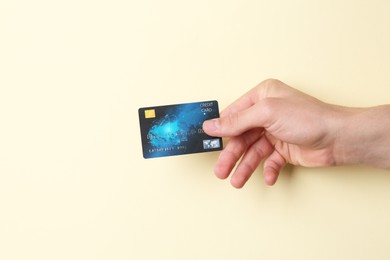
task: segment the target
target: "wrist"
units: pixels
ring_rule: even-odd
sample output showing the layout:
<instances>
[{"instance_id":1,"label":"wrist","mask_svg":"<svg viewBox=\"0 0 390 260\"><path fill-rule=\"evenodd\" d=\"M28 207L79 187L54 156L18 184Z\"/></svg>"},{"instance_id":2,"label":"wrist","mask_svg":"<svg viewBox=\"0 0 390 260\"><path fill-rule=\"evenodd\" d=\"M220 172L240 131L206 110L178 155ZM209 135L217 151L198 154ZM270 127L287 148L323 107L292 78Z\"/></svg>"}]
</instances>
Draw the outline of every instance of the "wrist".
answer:
<instances>
[{"instance_id":1,"label":"wrist","mask_svg":"<svg viewBox=\"0 0 390 260\"><path fill-rule=\"evenodd\" d=\"M361 108L351 108L341 107L337 108L338 114L336 118L336 132L334 142L334 156L336 164L341 165L361 164L374 167L390 169L390 106L377 106L379 107Z\"/></svg>"}]
</instances>

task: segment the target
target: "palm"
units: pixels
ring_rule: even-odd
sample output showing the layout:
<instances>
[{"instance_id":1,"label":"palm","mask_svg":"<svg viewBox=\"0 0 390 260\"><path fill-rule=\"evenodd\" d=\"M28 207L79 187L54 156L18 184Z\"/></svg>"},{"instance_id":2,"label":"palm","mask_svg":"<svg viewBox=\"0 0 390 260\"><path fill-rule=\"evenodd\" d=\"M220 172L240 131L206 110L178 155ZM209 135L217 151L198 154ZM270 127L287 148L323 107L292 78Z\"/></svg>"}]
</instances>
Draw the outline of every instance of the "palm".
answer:
<instances>
[{"instance_id":1,"label":"palm","mask_svg":"<svg viewBox=\"0 0 390 260\"><path fill-rule=\"evenodd\" d=\"M333 157L331 151L327 148L322 148L318 149L308 148L293 144L289 144L282 141L277 141L274 148L287 162L294 165L298 165L308 167L314 167L329 166L334 164Z\"/></svg>"}]
</instances>

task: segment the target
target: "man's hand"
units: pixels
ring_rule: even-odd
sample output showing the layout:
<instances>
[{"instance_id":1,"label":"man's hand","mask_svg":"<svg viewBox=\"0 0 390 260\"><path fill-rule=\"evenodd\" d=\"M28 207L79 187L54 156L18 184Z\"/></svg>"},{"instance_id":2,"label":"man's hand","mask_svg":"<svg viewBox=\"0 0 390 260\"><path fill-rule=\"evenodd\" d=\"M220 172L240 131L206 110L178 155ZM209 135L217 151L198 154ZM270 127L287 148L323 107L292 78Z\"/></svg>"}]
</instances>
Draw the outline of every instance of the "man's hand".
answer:
<instances>
[{"instance_id":1,"label":"man's hand","mask_svg":"<svg viewBox=\"0 0 390 260\"><path fill-rule=\"evenodd\" d=\"M327 104L288 86L278 80L270 79L261 83L225 109L219 119L204 121L203 128L206 133L212 136L231 137L225 148L221 153L215 167L215 174L220 178L224 179L228 177L236 164L240 160L231 178L231 184L237 188L242 188L260 163L264 159L264 180L269 185L273 185L276 181L281 170L287 163L310 167L330 166L338 164L357 163L364 163L360 155L349 158L348 154L356 144L344 143L344 129L353 129L353 127L344 127L349 122L353 124L361 113L361 109L354 109ZM363 142L355 135L351 133L347 138L350 142ZM387 138L387 146L390 146L390 138Z\"/></svg>"}]
</instances>

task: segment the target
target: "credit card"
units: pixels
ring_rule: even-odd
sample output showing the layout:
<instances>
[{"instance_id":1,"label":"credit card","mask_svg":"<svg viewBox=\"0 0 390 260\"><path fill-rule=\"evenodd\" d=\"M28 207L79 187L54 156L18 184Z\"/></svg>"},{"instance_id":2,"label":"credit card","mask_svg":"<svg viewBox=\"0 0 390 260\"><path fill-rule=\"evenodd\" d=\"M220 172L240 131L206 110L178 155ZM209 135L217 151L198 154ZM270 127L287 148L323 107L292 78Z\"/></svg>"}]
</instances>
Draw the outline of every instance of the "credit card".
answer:
<instances>
[{"instance_id":1,"label":"credit card","mask_svg":"<svg viewBox=\"0 0 390 260\"><path fill-rule=\"evenodd\" d=\"M217 100L180 104L139 108L139 116L143 155L144 158L152 158L168 156L188 154L223 150L222 138L209 136L203 131L202 127L203 121L219 117L219 110Z\"/></svg>"}]
</instances>

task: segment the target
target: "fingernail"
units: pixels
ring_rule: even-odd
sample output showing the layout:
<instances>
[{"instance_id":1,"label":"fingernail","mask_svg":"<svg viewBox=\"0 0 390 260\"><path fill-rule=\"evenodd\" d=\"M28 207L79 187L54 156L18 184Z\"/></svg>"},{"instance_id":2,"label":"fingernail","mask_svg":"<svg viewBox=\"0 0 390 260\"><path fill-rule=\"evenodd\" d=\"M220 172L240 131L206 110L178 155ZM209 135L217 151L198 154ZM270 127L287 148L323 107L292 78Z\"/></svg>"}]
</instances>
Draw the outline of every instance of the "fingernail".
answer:
<instances>
[{"instance_id":1,"label":"fingernail","mask_svg":"<svg viewBox=\"0 0 390 260\"><path fill-rule=\"evenodd\" d=\"M212 131L217 131L219 128L219 120L217 119L211 119L213 120L208 120L204 122L203 127L208 129Z\"/></svg>"}]
</instances>

